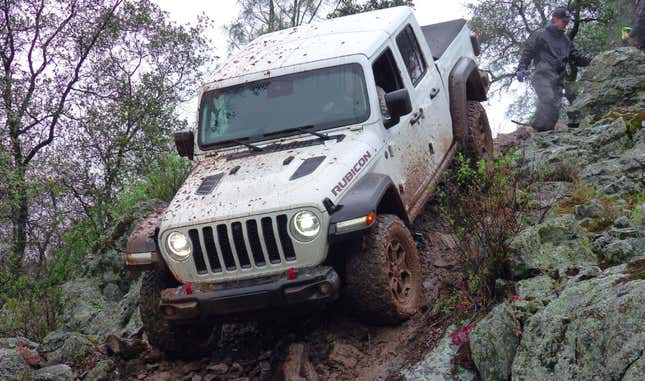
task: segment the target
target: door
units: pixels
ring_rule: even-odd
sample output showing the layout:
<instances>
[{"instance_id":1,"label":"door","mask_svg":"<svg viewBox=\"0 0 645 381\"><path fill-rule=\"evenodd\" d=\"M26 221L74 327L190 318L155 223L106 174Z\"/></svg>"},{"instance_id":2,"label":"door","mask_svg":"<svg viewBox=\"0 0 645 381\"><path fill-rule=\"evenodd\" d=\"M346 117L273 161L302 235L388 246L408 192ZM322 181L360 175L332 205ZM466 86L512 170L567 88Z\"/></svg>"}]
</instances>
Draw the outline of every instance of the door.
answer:
<instances>
[{"instance_id":1,"label":"door","mask_svg":"<svg viewBox=\"0 0 645 381\"><path fill-rule=\"evenodd\" d=\"M403 145L405 152L401 153L407 157L404 169L405 182L404 180L405 195L404 200L407 208L411 209L424 193L428 194L427 186L439 163L436 158L438 133L434 119L435 111L433 107L434 100L441 92L441 80L436 71L434 65L428 65L428 58L423 54L411 25L406 25L396 36L396 45L401 67L405 68L403 76L405 85L410 95L413 110L410 120L410 127L403 139L407 143Z\"/></svg>"}]
</instances>

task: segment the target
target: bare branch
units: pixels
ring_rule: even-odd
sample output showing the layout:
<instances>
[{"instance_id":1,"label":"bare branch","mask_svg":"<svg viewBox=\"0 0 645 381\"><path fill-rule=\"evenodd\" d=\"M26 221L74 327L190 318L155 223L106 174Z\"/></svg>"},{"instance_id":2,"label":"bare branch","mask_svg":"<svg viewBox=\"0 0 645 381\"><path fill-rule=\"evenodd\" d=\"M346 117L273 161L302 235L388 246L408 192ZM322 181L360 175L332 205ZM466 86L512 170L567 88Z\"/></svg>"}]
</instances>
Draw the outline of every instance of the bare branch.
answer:
<instances>
[{"instance_id":1,"label":"bare branch","mask_svg":"<svg viewBox=\"0 0 645 381\"><path fill-rule=\"evenodd\" d=\"M81 69L90 52L98 40L99 37L106 28L109 18L113 16L116 10L124 0L117 0L107 14L103 15L103 20L92 35L89 42L82 51L74 70L74 75L67 84L58 102L58 105L49 126L49 132L48 137L40 142L29 151L22 164L27 165L40 150L51 143L54 139L55 129L62 112L64 108L67 97L75 83L78 81Z\"/></svg>"}]
</instances>

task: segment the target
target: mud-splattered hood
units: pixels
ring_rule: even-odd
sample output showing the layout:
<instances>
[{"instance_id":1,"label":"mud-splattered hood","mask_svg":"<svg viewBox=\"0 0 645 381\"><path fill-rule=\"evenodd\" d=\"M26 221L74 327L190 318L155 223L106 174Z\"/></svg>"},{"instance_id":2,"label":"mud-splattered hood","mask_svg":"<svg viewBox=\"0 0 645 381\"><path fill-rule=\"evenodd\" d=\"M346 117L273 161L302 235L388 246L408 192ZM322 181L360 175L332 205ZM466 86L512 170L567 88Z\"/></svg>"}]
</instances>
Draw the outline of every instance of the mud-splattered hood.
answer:
<instances>
[{"instance_id":1,"label":"mud-splattered hood","mask_svg":"<svg viewBox=\"0 0 645 381\"><path fill-rule=\"evenodd\" d=\"M266 148L264 152L247 153L245 149L203 157L197 162L189 176L165 212L161 226L162 231L175 227L196 225L210 222L308 206L315 207L324 212L322 200L327 197L335 202L349 187L349 182L342 188L337 187L340 181L343 185L347 173L353 173L350 183L356 180L373 162L379 146L379 138L366 127L357 131L344 130L342 140L321 140L312 136L302 136L290 141L276 144L299 144L305 147L283 150Z\"/></svg>"}]
</instances>

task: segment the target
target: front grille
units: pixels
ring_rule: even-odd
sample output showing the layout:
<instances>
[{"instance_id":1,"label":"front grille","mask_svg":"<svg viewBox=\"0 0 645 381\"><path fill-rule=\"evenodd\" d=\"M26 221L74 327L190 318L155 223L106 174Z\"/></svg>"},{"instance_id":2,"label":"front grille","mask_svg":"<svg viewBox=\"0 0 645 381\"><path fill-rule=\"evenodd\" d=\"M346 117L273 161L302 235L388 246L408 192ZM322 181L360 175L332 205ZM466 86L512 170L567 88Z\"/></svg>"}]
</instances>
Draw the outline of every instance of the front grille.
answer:
<instances>
[{"instance_id":1,"label":"front grille","mask_svg":"<svg viewBox=\"0 0 645 381\"><path fill-rule=\"evenodd\" d=\"M193 261L198 274L230 272L246 269L259 268L266 268L268 264L282 264L296 261L296 256L292 240L288 233L288 216L283 214L272 217L264 217L259 220L251 219L244 221L234 221L216 224L198 229L190 229L188 233L193 247Z\"/></svg>"}]
</instances>

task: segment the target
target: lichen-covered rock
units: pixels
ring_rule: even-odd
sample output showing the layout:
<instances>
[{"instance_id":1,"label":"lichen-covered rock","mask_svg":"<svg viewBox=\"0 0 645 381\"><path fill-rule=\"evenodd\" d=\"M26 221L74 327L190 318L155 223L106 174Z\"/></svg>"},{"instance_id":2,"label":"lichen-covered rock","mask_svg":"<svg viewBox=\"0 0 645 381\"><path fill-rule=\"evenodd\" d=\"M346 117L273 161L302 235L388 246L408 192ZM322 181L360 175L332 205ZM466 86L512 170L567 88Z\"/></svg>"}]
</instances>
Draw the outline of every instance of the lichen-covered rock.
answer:
<instances>
[{"instance_id":1,"label":"lichen-covered rock","mask_svg":"<svg viewBox=\"0 0 645 381\"><path fill-rule=\"evenodd\" d=\"M24 380L29 379L32 369L20 352L19 346L24 346L30 350L36 350L39 345L25 338L19 337L13 338L0 338L0 380L6 380L10 381L17 380Z\"/></svg>"},{"instance_id":2,"label":"lichen-covered rock","mask_svg":"<svg viewBox=\"0 0 645 381\"><path fill-rule=\"evenodd\" d=\"M605 210L604 206L596 199L593 199L588 202L584 204L578 205L575 208L575 215L578 219L589 218L594 219L598 218L602 216Z\"/></svg>"},{"instance_id":3,"label":"lichen-covered rock","mask_svg":"<svg viewBox=\"0 0 645 381\"><path fill-rule=\"evenodd\" d=\"M570 118L577 119L584 118L587 123L592 122L603 116L616 107L620 107L627 110L641 111L645 109L645 54L637 48L625 47L604 52L595 57L588 68L584 71L579 81L580 91L577 97L567 111Z\"/></svg>"},{"instance_id":4,"label":"lichen-covered rock","mask_svg":"<svg viewBox=\"0 0 645 381\"><path fill-rule=\"evenodd\" d=\"M62 330L79 332L83 334L103 337L109 333L120 332L128 326L137 326L129 323L136 315L139 286L139 282L132 283L128 292L124 298L117 302L106 299L95 280L91 279L78 279L64 283L62 287L63 295L63 307L59 319L58 327Z\"/></svg>"},{"instance_id":5,"label":"lichen-covered rock","mask_svg":"<svg viewBox=\"0 0 645 381\"><path fill-rule=\"evenodd\" d=\"M47 364L54 364L65 363L79 365L83 363L88 356L92 354L96 347L96 343L93 337L75 332L54 331L45 337L42 344L39 349L40 353L47 358Z\"/></svg>"},{"instance_id":6,"label":"lichen-covered rock","mask_svg":"<svg viewBox=\"0 0 645 381\"><path fill-rule=\"evenodd\" d=\"M511 259L511 272L517 278L525 278L539 274L564 274L567 270L595 265L597 261L595 256L591 250L591 245L572 215L564 215L549 219L542 223L528 228L515 237L511 243L514 253Z\"/></svg>"},{"instance_id":7,"label":"lichen-covered rock","mask_svg":"<svg viewBox=\"0 0 645 381\"><path fill-rule=\"evenodd\" d=\"M485 318L478 323L469 338L469 344L472 358L483 380L492 381L504 381L508 380L511 374L511 369L516 349L519 344L520 340L518 336L520 331L519 323L511 306L507 303L502 303L494 308Z\"/></svg>"},{"instance_id":8,"label":"lichen-covered rock","mask_svg":"<svg viewBox=\"0 0 645 381\"><path fill-rule=\"evenodd\" d=\"M517 293L521 300L530 301L536 301L544 305L548 304L553 298L557 296L556 294L559 289L557 282L549 276L542 275L519 281L516 286L517 288Z\"/></svg>"},{"instance_id":9,"label":"lichen-covered rock","mask_svg":"<svg viewBox=\"0 0 645 381\"><path fill-rule=\"evenodd\" d=\"M621 216L616 220L611 228L595 239L593 244L594 250L604 261L608 265L615 265L624 263L645 253L645 228L640 224L639 219L632 219L626 216Z\"/></svg>"},{"instance_id":10,"label":"lichen-covered rock","mask_svg":"<svg viewBox=\"0 0 645 381\"><path fill-rule=\"evenodd\" d=\"M31 380L34 381L73 381L75 378L74 373L71 368L67 365L63 364L58 364L47 367L39 369L33 372Z\"/></svg>"},{"instance_id":11,"label":"lichen-covered rock","mask_svg":"<svg viewBox=\"0 0 645 381\"><path fill-rule=\"evenodd\" d=\"M447 330L445 335L431 352L425 356L423 360L404 370L400 373L406 380L423 381L472 381L476 380L476 376L474 372L454 364L453 361L458 354L459 350L459 346L453 345L449 333L455 331L455 326L450 326Z\"/></svg>"},{"instance_id":12,"label":"lichen-covered rock","mask_svg":"<svg viewBox=\"0 0 645 381\"><path fill-rule=\"evenodd\" d=\"M519 380L574 380L589 379L618 380L627 372L637 375L643 372L642 366L643 346L645 339L645 299L644 260L606 270L591 279L583 277L568 282L559 296L535 314L524 328L524 332L513 363L512 378Z\"/></svg>"},{"instance_id":13,"label":"lichen-covered rock","mask_svg":"<svg viewBox=\"0 0 645 381\"><path fill-rule=\"evenodd\" d=\"M619 196L625 194L636 194L645 192L645 184L641 174L645 172L645 128L640 128L635 131L630 131L622 118L601 120L589 127L576 129L565 129L544 134L536 134L523 143L523 150L526 158L523 171L528 172L543 171L547 178L570 181L579 179L606 195Z\"/></svg>"},{"instance_id":14,"label":"lichen-covered rock","mask_svg":"<svg viewBox=\"0 0 645 381\"><path fill-rule=\"evenodd\" d=\"M118 375L116 371L116 366L114 362L110 359L105 359L100 361L89 371L85 377L85 381L108 381L117 379Z\"/></svg>"}]
</instances>

